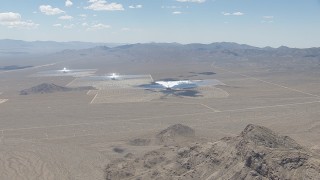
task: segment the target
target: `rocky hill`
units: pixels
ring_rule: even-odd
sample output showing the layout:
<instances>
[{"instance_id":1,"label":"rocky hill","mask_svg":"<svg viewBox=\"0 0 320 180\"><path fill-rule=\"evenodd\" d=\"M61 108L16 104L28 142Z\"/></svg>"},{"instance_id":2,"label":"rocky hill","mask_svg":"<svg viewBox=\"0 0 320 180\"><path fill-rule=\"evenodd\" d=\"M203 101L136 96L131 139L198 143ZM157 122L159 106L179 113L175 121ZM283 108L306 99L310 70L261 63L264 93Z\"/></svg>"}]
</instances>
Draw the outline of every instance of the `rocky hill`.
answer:
<instances>
[{"instance_id":1,"label":"rocky hill","mask_svg":"<svg viewBox=\"0 0 320 180\"><path fill-rule=\"evenodd\" d=\"M26 89L20 91L20 95L38 94L52 93L57 92L63 92L74 91L91 90L95 88L91 87L82 87L72 88L61 86L56 85L52 83L43 83L36 86Z\"/></svg>"},{"instance_id":2,"label":"rocky hill","mask_svg":"<svg viewBox=\"0 0 320 180\"><path fill-rule=\"evenodd\" d=\"M160 144L169 145L173 145L178 144L181 142L187 141L195 137L195 131L189 127L181 124L177 124L172 126L171 126L157 134L156 137L156 141Z\"/></svg>"},{"instance_id":3,"label":"rocky hill","mask_svg":"<svg viewBox=\"0 0 320 180\"><path fill-rule=\"evenodd\" d=\"M106 179L205 179L243 179L247 180L256 179L319 179L320 175L320 157L297 143L289 137L280 135L264 127L250 124L243 130L239 136L233 137L226 137L217 142L205 142L191 143L186 146L173 145L169 146L163 146L162 148L148 152L141 156L136 156L132 154L127 154L124 158L115 160L106 166ZM182 129L186 129L188 136L193 134L190 129L176 124L156 136L167 134L169 129L170 134L175 134Z\"/></svg>"}]
</instances>

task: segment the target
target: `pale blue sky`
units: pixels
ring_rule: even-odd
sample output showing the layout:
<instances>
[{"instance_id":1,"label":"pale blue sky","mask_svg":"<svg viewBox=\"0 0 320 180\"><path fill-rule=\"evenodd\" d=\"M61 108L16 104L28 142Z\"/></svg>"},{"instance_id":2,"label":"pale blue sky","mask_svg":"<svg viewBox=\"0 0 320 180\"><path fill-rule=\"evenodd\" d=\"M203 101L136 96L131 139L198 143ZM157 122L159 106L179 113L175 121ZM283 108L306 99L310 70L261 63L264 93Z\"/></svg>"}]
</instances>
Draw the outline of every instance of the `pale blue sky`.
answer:
<instances>
[{"instance_id":1,"label":"pale blue sky","mask_svg":"<svg viewBox=\"0 0 320 180\"><path fill-rule=\"evenodd\" d=\"M31 41L40 40L67 41L105 42L126 43L163 42L196 43L208 43L224 41L242 43L263 47L268 46L277 47L283 45L294 47L320 47L320 0L314 0L34 0L30 1L24 0L1 0L0 11L0 39L15 39Z\"/></svg>"}]
</instances>

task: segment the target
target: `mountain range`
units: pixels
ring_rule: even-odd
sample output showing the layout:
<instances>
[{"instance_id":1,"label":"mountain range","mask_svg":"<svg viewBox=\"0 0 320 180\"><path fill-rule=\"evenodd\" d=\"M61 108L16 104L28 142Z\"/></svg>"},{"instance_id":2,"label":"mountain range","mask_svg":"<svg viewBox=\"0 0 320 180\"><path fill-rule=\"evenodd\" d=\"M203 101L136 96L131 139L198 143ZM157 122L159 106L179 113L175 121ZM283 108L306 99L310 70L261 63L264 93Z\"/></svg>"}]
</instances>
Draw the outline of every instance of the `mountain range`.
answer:
<instances>
[{"instance_id":1,"label":"mountain range","mask_svg":"<svg viewBox=\"0 0 320 180\"><path fill-rule=\"evenodd\" d=\"M76 41L70 42L66 42L44 41L33 41L31 42L19 40L6 39L2 39L1 41L0 39L0 55L15 55L36 54L40 54L51 53L65 50L66 49L82 49L91 48L97 46L103 46L114 47L122 44L110 43L100 43L82 42Z\"/></svg>"},{"instance_id":2,"label":"mountain range","mask_svg":"<svg viewBox=\"0 0 320 180\"><path fill-rule=\"evenodd\" d=\"M179 49L182 50L205 51L214 51L222 50L243 51L247 53L260 51L258 52L276 52L280 54L292 53L297 54L304 52L306 56L312 57L320 55L320 48L307 48L303 49L286 47L287 46L281 46L277 48L267 47L260 48L244 44L240 44L231 42L217 42L209 44L194 43L190 44L168 43L143 43L131 44L109 43L102 43L84 42L76 41L66 42L44 41L27 41L7 39L2 39L0 42L0 54L19 54L42 53L50 53L62 51L67 50L100 49L103 47L107 47L114 51L121 50L125 50L152 49L156 49L161 50L173 48L175 50ZM231 53L237 57L238 53ZM223 53L228 53L227 51Z\"/></svg>"}]
</instances>

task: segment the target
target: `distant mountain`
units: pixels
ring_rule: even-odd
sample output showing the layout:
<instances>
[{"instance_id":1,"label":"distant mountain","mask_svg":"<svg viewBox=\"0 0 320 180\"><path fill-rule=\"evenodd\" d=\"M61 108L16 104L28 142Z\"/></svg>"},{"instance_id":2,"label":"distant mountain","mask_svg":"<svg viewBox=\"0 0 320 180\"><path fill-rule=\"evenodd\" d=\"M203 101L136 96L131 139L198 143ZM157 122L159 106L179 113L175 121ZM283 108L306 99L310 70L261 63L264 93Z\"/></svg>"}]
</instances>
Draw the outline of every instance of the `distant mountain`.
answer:
<instances>
[{"instance_id":1,"label":"distant mountain","mask_svg":"<svg viewBox=\"0 0 320 180\"><path fill-rule=\"evenodd\" d=\"M163 53L169 53L173 52L177 54L178 53L197 53L207 53L211 54L218 53L228 55L236 56L259 55L263 54L276 55L298 55L308 57L315 57L320 56L320 48L307 48L305 49L291 48L283 46L276 48L269 47L261 48L243 44L239 44L230 42L217 42L219 43L203 44L196 44L198 43L184 45L176 43L152 43L140 44L142 43L124 45L108 48L104 48L99 46L91 48L86 49L78 50L78 52L84 51L88 52L89 51L96 52L98 51L107 53L114 52L119 52L133 54L151 54L156 52Z\"/></svg>"},{"instance_id":2,"label":"distant mountain","mask_svg":"<svg viewBox=\"0 0 320 180\"><path fill-rule=\"evenodd\" d=\"M211 49L230 49L228 50L234 49L232 50L239 49L260 49L257 47L251 46L249 45L233 43L234 42L215 42L217 43L205 44L188 44L185 46L195 48Z\"/></svg>"},{"instance_id":3,"label":"distant mountain","mask_svg":"<svg viewBox=\"0 0 320 180\"><path fill-rule=\"evenodd\" d=\"M33 67L31 66L23 66L12 65L8 66L5 66L1 67L0 65L0 71L3 70L7 70L5 71L11 70L15 70L29 68Z\"/></svg>"},{"instance_id":4,"label":"distant mountain","mask_svg":"<svg viewBox=\"0 0 320 180\"><path fill-rule=\"evenodd\" d=\"M291 48L283 46L277 48L267 47L261 48L248 45L229 42L220 42L208 44L202 44L196 43L190 44L168 43L142 43L121 45L113 44L86 43L82 42L67 42L63 43L53 42L30 42L10 40L0 40L0 56L9 55L23 55L24 58L27 53L38 52L47 53L47 55L42 56L41 59L65 59L76 61L80 59L89 61L93 64L97 63L101 65L108 65L108 63L127 63L131 62L136 63L149 63L153 62L162 63L178 62L183 63L207 63L238 68L240 67L247 68L262 68L266 70L270 69L278 71L299 69L305 71L311 68L315 70L320 69L320 48L307 48L303 49L295 48ZM50 58L45 57L50 55Z\"/></svg>"},{"instance_id":5,"label":"distant mountain","mask_svg":"<svg viewBox=\"0 0 320 180\"><path fill-rule=\"evenodd\" d=\"M239 136L224 138L216 142L205 141L201 142L197 141L185 146L175 145L165 145L160 148L146 153L142 155L135 155L130 153L124 156L124 158L114 160L106 166L106 179L183 179L206 179L210 180L219 179L224 179L235 180L239 179L248 180L259 179L263 180L272 179L319 179L320 175L320 159L318 155L303 147L289 137L280 135L265 127L250 124L243 130ZM178 132L182 131L193 135L193 131L187 127L182 128L180 124L177 128L167 128Z\"/></svg>"},{"instance_id":6,"label":"distant mountain","mask_svg":"<svg viewBox=\"0 0 320 180\"><path fill-rule=\"evenodd\" d=\"M140 54L138 55L146 54L150 55L160 53L163 55L167 54L172 55L176 55L180 53L210 53L208 54L217 53L223 55L237 56L261 54L278 55L284 56L289 54L292 55L297 55L309 57L316 57L320 56L320 48L307 48L305 49L291 48L284 46L277 48L268 47L262 48L252 46L244 44L239 44L231 42L219 42L208 44L193 43L191 44L167 43L145 43L129 44L105 43L77 42L79 41L67 42L43 41L33 41L31 42L18 40L4 39L0 41L0 55L20 55L31 54L66 53L80 54L101 53L119 52L131 55Z\"/></svg>"},{"instance_id":7,"label":"distant mountain","mask_svg":"<svg viewBox=\"0 0 320 180\"><path fill-rule=\"evenodd\" d=\"M320 60L320 48L308 48L306 49L290 48L282 46L278 48L267 47L262 48L241 44L226 42L220 42L222 43L200 44L186 44L186 45L175 43L162 43L132 44L119 46L111 48L105 48L100 46L91 48L66 52L66 51L55 54L62 56L68 55L70 57L85 56L88 58L93 58L102 57L105 59L117 59L123 62L166 62L170 61L187 62L210 62L215 61L218 63L228 63L231 65L235 62L243 62L242 65L247 66L248 64L253 65L259 62L265 62L266 65L272 63L277 66L277 64L289 65L293 62L300 62L302 66L306 63L311 62L312 65L318 65Z\"/></svg>"},{"instance_id":8,"label":"distant mountain","mask_svg":"<svg viewBox=\"0 0 320 180\"><path fill-rule=\"evenodd\" d=\"M102 43L80 42L75 41L71 42L66 42L44 41L33 41L31 42L18 40L4 39L0 41L0 55L14 55L35 54L43 54L57 52L62 51L67 49L71 50L92 48L98 46L102 46L113 47L121 45L122 44L110 43Z\"/></svg>"}]
</instances>

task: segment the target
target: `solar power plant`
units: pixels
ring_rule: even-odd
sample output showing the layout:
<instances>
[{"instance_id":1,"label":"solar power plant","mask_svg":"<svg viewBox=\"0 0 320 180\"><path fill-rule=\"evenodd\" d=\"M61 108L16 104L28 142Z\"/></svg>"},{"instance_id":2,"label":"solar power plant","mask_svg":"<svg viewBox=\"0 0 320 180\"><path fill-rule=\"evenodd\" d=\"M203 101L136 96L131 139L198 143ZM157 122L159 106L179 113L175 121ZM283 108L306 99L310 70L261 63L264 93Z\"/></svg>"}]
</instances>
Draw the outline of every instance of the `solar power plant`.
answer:
<instances>
[{"instance_id":1,"label":"solar power plant","mask_svg":"<svg viewBox=\"0 0 320 180\"><path fill-rule=\"evenodd\" d=\"M69 87L92 86L100 90L116 89L127 88L132 88L141 84L149 83L152 81L150 77L150 75L141 75L137 76L133 75L135 76L130 76L130 78L122 79L111 79L104 76L95 76L83 77L77 78L68 84Z\"/></svg>"},{"instance_id":2,"label":"solar power plant","mask_svg":"<svg viewBox=\"0 0 320 180\"><path fill-rule=\"evenodd\" d=\"M32 75L32 76L37 77L55 77L64 76L79 77L88 76L94 74L96 71L96 69L70 69L64 68L60 70L52 70L37 72L37 73Z\"/></svg>"}]
</instances>

